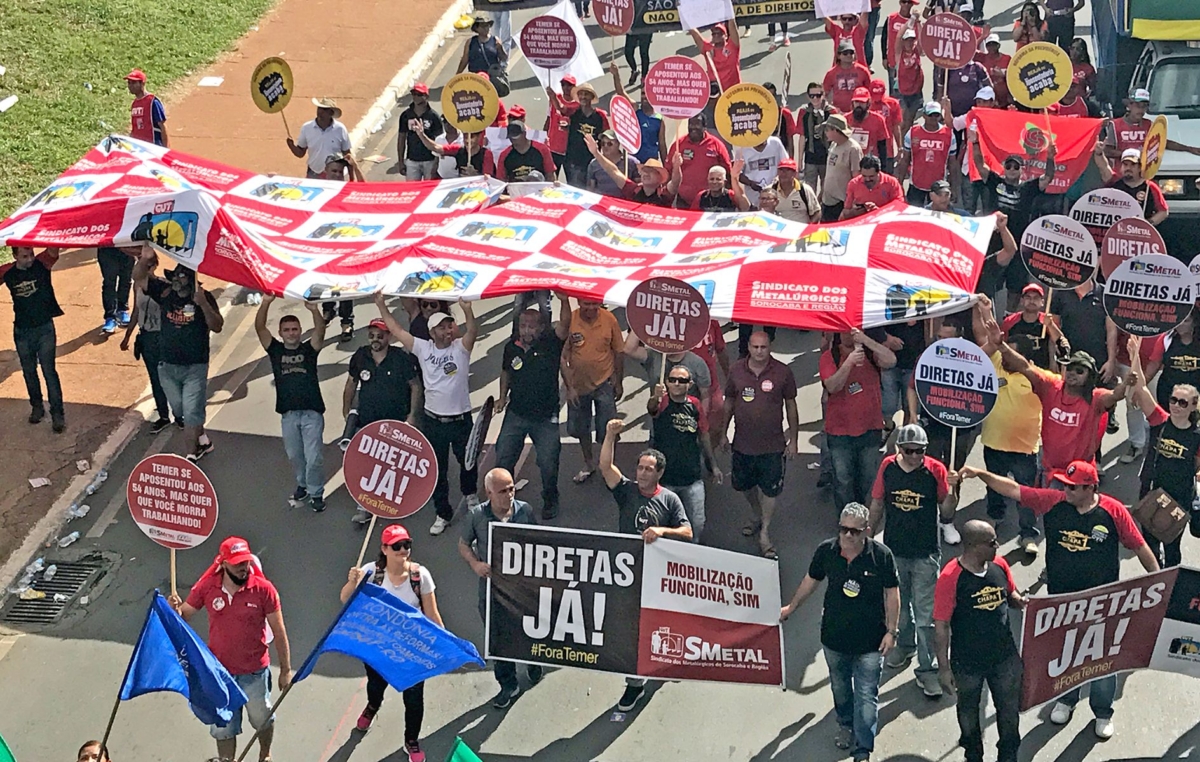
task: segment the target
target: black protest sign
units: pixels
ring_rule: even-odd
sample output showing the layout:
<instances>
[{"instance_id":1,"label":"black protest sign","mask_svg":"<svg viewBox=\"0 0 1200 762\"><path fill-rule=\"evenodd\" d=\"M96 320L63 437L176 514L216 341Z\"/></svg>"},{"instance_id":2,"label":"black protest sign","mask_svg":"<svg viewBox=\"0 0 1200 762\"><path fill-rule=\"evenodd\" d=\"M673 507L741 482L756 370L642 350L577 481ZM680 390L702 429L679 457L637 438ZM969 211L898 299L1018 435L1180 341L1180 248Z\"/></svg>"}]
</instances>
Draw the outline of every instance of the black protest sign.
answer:
<instances>
[{"instance_id":1,"label":"black protest sign","mask_svg":"<svg viewBox=\"0 0 1200 762\"><path fill-rule=\"evenodd\" d=\"M490 576L485 650L487 657L637 675L642 573L642 540L640 536L576 531L549 531L545 528L495 523L490 524Z\"/></svg>"}]
</instances>

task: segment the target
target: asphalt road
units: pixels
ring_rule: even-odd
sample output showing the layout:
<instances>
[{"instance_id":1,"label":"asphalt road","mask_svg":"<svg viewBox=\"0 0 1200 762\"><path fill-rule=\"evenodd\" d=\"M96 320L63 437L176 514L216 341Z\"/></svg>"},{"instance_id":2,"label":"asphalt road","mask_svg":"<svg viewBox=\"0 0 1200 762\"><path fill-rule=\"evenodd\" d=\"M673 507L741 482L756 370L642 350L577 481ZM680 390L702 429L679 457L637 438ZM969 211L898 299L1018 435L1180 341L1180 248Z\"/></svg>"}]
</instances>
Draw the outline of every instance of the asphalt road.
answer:
<instances>
[{"instance_id":1,"label":"asphalt road","mask_svg":"<svg viewBox=\"0 0 1200 762\"><path fill-rule=\"evenodd\" d=\"M459 734L487 760L786 760L824 762L845 757L831 743L835 726L825 664L818 651L819 602L811 601L786 624L787 690L697 683L654 685L650 699L620 721L613 716L623 679L569 668L554 671L505 713L489 708L496 686L488 671L440 676L427 685L424 745L431 759L441 759ZM85 605L73 601L61 622L48 628L0 629L0 730L21 760L67 760L84 739L101 736L152 589L169 587L167 553L141 535L123 503L124 479L136 462L150 452L180 450L182 441L170 430L156 437L142 432L110 469L113 476L90 501L94 512L77 527L87 536L66 550L46 549L47 561L92 557L107 566ZM286 507L293 480L281 444L269 366L252 330L253 307L230 306L225 331L215 339L208 421L217 449L202 462L221 499L218 537L178 557L180 586L184 591L210 562L221 536L247 536L281 594L296 667L301 663L339 608L337 594L363 540L363 530L350 522L352 504L335 474L324 514ZM1200 740L1200 700L1191 681L1154 672L1123 678L1113 741L1096 742L1086 707L1065 728L1049 725L1045 709L1024 715L1022 760L1142 760L1187 758ZM401 760L403 714L398 696L390 693L375 728L365 736L352 730L366 697L362 667L348 658L326 655L311 678L293 690L279 712L274 758L281 760ZM785 597L803 576L814 546L833 532L836 515L828 493L815 490L816 433L821 429L815 334L781 330L775 355L792 367L800 385L801 455L791 463L774 530ZM952 700L927 701L906 672L884 677L876 760L927 762L961 759ZM115 759L143 762L210 757L215 747L179 695L158 693L122 704L110 742ZM428 507L407 522L416 540L414 557L431 569L445 623L454 632L482 644L474 576L455 551L458 524L439 539L425 533L434 515ZM566 445L562 463L563 512L554 525L616 530L616 512L598 478L579 488L568 482L580 463L577 444ZM484 330L470 369L474 404L495 393L500 350L510 331L509 304L492 300L477 307ZM743 552L757 550L739 531L749 509L727 486L710 485L706 543ZM366 340L361 329L350 346L330 346L322 352L322 386L328 406L326 441L340 435L339 400L351 350ZM793 24L794 91L824 71L830 44L818 26ZM780 81L784 52L768 53L764 27L743 41L747 79ZM637 426L619 455L627 469L641 439L647 386L634 370L622 409ZM512 72L515 91L506 102L524 104L537 125L546 108L527 63L520 61ZM1022 587L1035 583L1043 564L1026 560L1014 547L1015 518L1001 526L1003 548ZM361 155L390 154L370 171L371 180L393 179L395 124L393 118ZM427 74L435 103L457 62L460 42L451 42ZM1112 466L1104 488L1129 501L1137 490L1134 466ZM690 51L686 35L656 36L652 57ZM960 520L983 515L981 489L975 483L966 488ZM531 457L520 476L531 479L521 496L537 504L537 474ZM1106 463L1123 451L1123 434L1105 440ZM1016 9L992 3L988 8L1007 27ZM297 312L307 327L309 318L299 305L277 305L274 314ZM340 455L331 443L326 464L332 473ZM1197 542L1185 539L1185 558L1197 553ZM363 326L373 310L363 304L358 323ZM608 64L608 44L600 41L601 63ZM532 12L514 13L516 29ZM987 744L996 742L990 717Z\"/></svg>"}]
</instances>

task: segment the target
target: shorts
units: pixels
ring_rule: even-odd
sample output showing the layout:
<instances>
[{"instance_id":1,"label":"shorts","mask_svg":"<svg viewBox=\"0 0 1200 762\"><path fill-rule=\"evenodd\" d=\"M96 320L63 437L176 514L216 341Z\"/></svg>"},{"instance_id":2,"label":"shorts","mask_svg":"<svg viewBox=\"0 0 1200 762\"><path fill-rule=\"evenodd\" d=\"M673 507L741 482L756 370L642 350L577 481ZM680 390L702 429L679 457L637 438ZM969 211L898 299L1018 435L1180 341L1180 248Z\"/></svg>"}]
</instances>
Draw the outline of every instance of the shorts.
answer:
<instances>
[{"instance_id":1,"label":"shorts","mask_svg":"<svg viewBox=\"0 0 1200 762\"><path fill-rule=\"evenodd\" d=\"M899 95L898 99L903 109L907 111L918 111L923 108L925 101L921 92L910 95Z\"/></svg>"},{"instance_id":2,"label":"shorts","mask_svg":"<svg viewBox=\"0 0 1200 762\"><path fill-rule=\"evenodd\" d=\"M206 420L208 362L186 365L179 365L162 362L158 367L159 379L170 406L182 419L186 427L203 427Z\"/></svg>"},{"instance_id":3,"label":"shorts","mask_svg":"<svg viewBox=\"0 0 1200 762\"><path fill-rule=\"evenodd\" d=\"M589 393L580 395L576 404L567 403L567 434L581 440L589 440L594 429L597 443L603 443L608 422L616 415L616 402L612 379L606 381Z\"/></svg>"},{"instance_id":4,"label":"shorts","mask_svg":"<svg viewBox=\"0 0 1200 762\"><path fill-rule=\"evenodd\" d=\"M272 679L269 666L255 672L233 676L234 680L246 695L248 700L244 707L250 723L256 731L272 727L275 718L271 713L271 699ZM210 726L210 736L218 741L235 739L242 731L242 709L238 709L226 727Z\"/></svg>"},{"instance_id":5,"label":"shorts","mask_svg":"<svg viewBox=\"0 0 1200 762\"><path fill-rule=\"evenodd\" d=\"M755 487L759 488L765 497L777 497L782 491L785 473L785 456L783 452L754 455L743 454L735 450L732 454L731 465L731 479L733 489L738 492L745 492Z\"/></svg>"},{"instance_id":6,"label":"shorts","mask_svg":"<svg viewBox=\"0 0 1200 762\"><path fill-rule=\"evenodd\" d=\"M914 206L923 207L930 203L930 192L927 190L923 190L910 183L909 187L906 192L906 201L909 205Z\"/></svg>"}]
</instances>

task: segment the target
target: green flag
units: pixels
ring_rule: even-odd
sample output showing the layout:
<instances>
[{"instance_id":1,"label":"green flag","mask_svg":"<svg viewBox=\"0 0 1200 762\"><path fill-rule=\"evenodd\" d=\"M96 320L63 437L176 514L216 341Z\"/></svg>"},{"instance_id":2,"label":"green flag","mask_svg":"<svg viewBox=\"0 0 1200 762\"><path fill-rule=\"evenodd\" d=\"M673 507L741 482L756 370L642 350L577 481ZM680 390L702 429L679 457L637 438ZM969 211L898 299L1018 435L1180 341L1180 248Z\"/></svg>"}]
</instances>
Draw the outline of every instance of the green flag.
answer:
<instances>
[{"instance_id":1,"label":"green flag","mask_svg":"<svg viewBox=\"0 0 1200 762\"><path fill-rule=\"evenodd\" d=\"M8 745L2 736L0 736L0 762L16 762L15 758ZM470 760L470 757L463 757L462 759Z\"/></svg>"},{"instance_id":2,"label":"green flag","mask_svg":"<svg viewBox=\"0 0 1200 762\"><path fill-rule=\"evenodd\" d=\"M483 762L479 756L473 751L469 747L460 737L456 737L455 743L446 759L446 762ZM2 758L0 758L0 762L7 762Z\"/></svg>"}]
</instances>

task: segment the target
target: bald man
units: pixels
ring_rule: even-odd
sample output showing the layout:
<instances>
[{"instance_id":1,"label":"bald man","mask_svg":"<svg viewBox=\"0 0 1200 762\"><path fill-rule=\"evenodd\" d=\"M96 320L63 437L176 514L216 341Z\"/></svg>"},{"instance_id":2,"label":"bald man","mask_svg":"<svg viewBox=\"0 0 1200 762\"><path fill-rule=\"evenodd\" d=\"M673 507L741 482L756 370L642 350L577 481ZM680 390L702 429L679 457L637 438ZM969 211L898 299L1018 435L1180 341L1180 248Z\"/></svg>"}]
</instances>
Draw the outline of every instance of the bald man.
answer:
<instances>
[{"instance_id":1,"label":"bald man","mask_svg":"<svg viewBox=\"0 0 1200 762\"><path fill-rule=\"evenodd\" d=\"M994 528L984 520L970 520L962 528L963 551L961 556L949 562L940 574L936 585L934 618L940 681L948 693L958 692L957 711L961 743L967 762L982 762L985 756L979 714L985 682L997 710L998 762L1016 762L1021 739L1019 728L1019 703L1022 678L1022 662L1010 628L1009 608L1023 608L1025 600L1018 592L1007 562L996 554L998 542Z\"/></svg>"},{"instance_id":2,"label":"bald man","mask_svg":"<svg viewBox=\"0 0 1200 762\"><path fill-rule=\"evenodd\" d=\"M494 522L531 525L536 524L531 506L526 502L515 499L515 486L511 472L502 468L494 468L484 476L484 487L488 499L470 509L458 543L459 554L479 577L479 588L478 602L480 615L486 624L486 602L487 582L491 569L488 553L489 525ZM495 709L508 709L520 694L515 662L496 660L494 664L494 675L501 688L493 703ZM530 684L535 685L542 679L543 671L539 665L527 665Z\"/></svg>"},{"instance_id":3,"label":"bald man","mask_svg":"<svg viewBox=\"0 0 1200 762\"><path fill-rule=\"evenodd\" d=\"M745 494L752 511L751 521L744 526L742 533L747 537L758 536L760 550L765 557L774 559L778 557L769 537L769 528L775 507L775 499L783 489L785 460L796 455L798 434L797 386L790 368L771 356L771 342L767 333L759 331L752 334L749 341L749 354L730 367L725 390L724 419L720 437L722 449L731 449L731 481L734 489ZM731 448L727 436L730 421L736 426ZM782 427L786 413L787 431Z\"/></svg>"}]
</instances>

